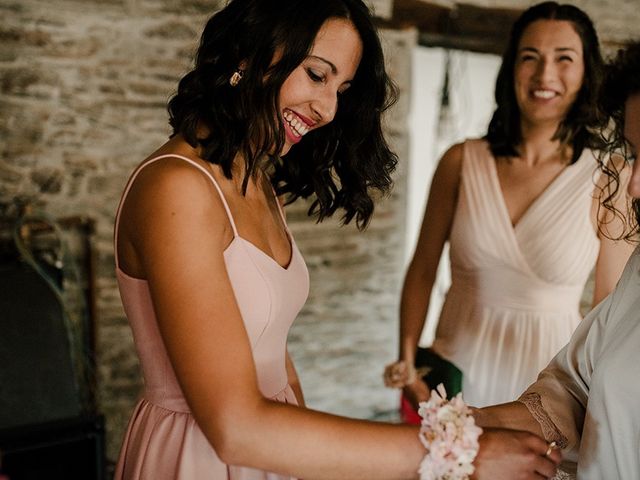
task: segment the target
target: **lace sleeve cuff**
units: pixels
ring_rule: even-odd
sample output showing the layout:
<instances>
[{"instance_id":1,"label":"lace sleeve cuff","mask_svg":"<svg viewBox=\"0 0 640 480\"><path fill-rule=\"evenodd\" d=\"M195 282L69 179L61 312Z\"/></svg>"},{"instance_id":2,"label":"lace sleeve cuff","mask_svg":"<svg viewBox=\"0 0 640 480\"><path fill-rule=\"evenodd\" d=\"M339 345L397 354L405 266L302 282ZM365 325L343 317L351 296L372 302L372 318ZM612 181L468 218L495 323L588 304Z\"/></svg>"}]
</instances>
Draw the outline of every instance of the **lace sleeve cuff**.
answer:
<instances>
[{"instance_id":1,"label":"lace sleeve cuff","mask_svg":"<svg viewBox=\"0 0 640 480\"><path fill-rule=\"evenodd\" d=\"M542 430L544 438L550 442L555 441L558 446L563 449L568 446L568 439L562 434L546 412L542 404L540 395L534 392L530 392L521 396L517 401L524 404L534 418L539 424Z\"/></svg>"}]
</instances>

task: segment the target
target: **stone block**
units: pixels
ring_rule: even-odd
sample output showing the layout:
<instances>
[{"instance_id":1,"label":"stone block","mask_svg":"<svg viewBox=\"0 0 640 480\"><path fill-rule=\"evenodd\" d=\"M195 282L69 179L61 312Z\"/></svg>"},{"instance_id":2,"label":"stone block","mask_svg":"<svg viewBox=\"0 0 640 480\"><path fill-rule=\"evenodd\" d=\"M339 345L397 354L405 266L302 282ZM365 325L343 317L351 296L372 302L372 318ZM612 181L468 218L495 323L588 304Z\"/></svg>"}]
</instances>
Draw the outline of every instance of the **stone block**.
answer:
<instances>
[{"instance_id":1,"label":"stone block","mask_svg":"<svg viewBox=\"0 0 640 480\"><path fill-rule=\"evenodd\" d=\"M12 166L4 161L0 161L0 178L2 178L3 183L16 184L20 182L25 176L25 174Z\"/></svg>"},{"instance_id":2,"label":"stone block","mask_svg":"<svg viewBox=\"0 0 640 480\"><path fill-rule=\"evenodd\" d=\"M30 178L37 186L41 193L53 194L58 193L61 191L63 179L62 170L55 168L46 167L40 168L31 172Z\"/></svg>"},{"instance_id":3,"label":"stone block","mask_svg":"<svg viewBox=\"0 0 640 480\"><path fill-rule=\"evenodd\" d=\"M192 40L198 37L199 33L191 26L183 22L171 19L153 27L147 29L142 33L146 36L164 42L179 40Z\"/></svg>"}]
</instances>

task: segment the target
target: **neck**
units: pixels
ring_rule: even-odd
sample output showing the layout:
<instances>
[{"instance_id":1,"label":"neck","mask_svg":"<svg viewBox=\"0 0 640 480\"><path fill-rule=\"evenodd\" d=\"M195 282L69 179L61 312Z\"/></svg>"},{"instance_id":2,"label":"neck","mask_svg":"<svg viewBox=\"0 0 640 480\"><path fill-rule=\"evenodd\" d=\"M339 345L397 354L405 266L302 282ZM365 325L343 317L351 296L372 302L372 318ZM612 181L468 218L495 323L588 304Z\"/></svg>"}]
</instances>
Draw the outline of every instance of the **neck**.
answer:
<instances>
[{"instance_id":1,"label":"neck","mask_svg":"<svg viewBox=\"0 0 640 480\"><path fill-rule=\"evenodd\" d=\"M572 151L571 147L553 138L558 128L558 124L529 125L529 124L521 123L522 140L518 147L521 159L529 165L533 166L537 164L552 161L558 161L563 163L567 163L571 157Z\"/></svg>"}]
</instances>

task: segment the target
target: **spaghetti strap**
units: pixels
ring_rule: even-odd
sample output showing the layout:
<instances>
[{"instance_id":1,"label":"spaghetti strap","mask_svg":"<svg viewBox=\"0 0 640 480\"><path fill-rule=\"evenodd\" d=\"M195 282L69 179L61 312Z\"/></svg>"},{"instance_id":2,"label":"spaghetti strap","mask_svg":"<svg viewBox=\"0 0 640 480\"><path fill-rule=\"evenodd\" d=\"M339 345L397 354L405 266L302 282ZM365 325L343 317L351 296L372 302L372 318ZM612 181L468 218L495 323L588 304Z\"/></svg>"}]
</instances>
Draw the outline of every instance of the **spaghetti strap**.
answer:
<instances>
[{"instance_id":1,"label":"spaghetti strap","mask_svg":"<svg viewBox=\"0 0 640 480\"><path fill-rule=\"evenodd\" d=\"M284 211L282 205L281 205L275 190L272 185L272 187L271 187L274 197L275 201L277 205L278 211L280 215L280 217L286 230L289 231L287 223L285 218Z\"/></svg>"},{"instance_id":2,"label":"spaghetti strap","mask_svg":"<svg viewBox=\"0 0 640 480\"><path fill-rule=\"evenodd\" d=\"M181 155L175 154L165 154L153 158L142 164L131 176L126 186L120 201L116 212L114 234L114 246L115 262L116 268L119 268L118 247L118 241L119 221L122 207L127 196L136 178L143 168L161 159L173 157L186 161L209 177L216 189L219 195L233 231L234 238L238 236L238 232L231 212L225 197L218 183L210 172L193 160Z\"/></svg>"}]
</instances>

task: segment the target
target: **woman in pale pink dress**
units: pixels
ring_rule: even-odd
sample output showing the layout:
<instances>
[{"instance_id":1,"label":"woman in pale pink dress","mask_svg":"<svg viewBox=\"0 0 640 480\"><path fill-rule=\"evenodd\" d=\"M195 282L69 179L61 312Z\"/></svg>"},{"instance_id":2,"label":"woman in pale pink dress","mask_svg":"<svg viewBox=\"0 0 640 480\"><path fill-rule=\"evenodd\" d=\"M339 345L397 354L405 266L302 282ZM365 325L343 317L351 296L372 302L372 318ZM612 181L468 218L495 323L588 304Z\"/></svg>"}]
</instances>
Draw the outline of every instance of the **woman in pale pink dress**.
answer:
<instances>
[{"instance_id":1,"label":"woman in pale pink dress","mask_svg":"<svg viewBox=\"0 0 640 480\"><path fill-rule=\"evenodd\" d=\"M308 273L287 225L279 196L313 198L311 213L321 220L342 209L344 221L365 227L373 212L372 191L388 192L396 159L382 137L380 118L391 97L381 49L368 9L361 0L232 0L206 25L193 70L183 77L168 107L173 135L135 170L126 188L116 218L115 234L117 279L143 369L146 389L129 422L116 472L116 479L271 479L303 478L326 479L395 479L415 477L425 452L416 427L347 419L307 409L286 344L288 330L308 295ZM477 478L537 478L552 475L560 456L545 457L547 443L530 433L488 429L480 439L480 452L475 460Z\"/></svg>"},{"instance_id":2,"label":"woman in pale pink dress","mask_svg":"<svg viewBox=\"0 0 640 480\"><path fill-rule=\"evenodd\" d=\"M640 410L638 406L640 391L640 248L637 244L640 232L640 167L637 158L640 147L640 38L619 52L607 67L602 102L603 111L612 118L613 127L607 134L610 150L627 158L630 168L618 172L600 163L613 188L625 191L633 198L631 211L619 210L609 200L604 203L605 208L625 217L628 224L624 233L636 246L614 291L587 315L570 340L520 397L518 401L476 410L476 418L483 424L525 429L543 435L563 449L564 462L557 478L573 478L574 472L580 480L623 480L640 478L640 459L638 455L640 428Z\"/></svg>"},{"instance_id":3,"label":"woman in pale pink dress","mask_svg":"<svg viewBox=\"0 0 640 480\"><path fill-rule=\"evenodd\" d=\"M603 65L596 30L587 14L573 5L546 1L528 8L514 23L496 83L496 107L485 138L468 140L446 151L435 173L416 250L405 277L400 310L400 344L398 361L386 369L388 385L403 388L403 406L408 420L416 416L411 409L429 396L429 388L409 367L413 366L443 245L449 241L452 280L437 325L432 351L462 371L461 389L467 403L479 407L513 400L564 345L582 318L579 307L582 293L590 272L594 271L594 307L613 289L633 248L625 242L613 240L624 225L599 205L607 177L596 173L600 121L596 106ZM622 206L626 199L620 194L613 199Z\"/></svg>"}]
</instances>

